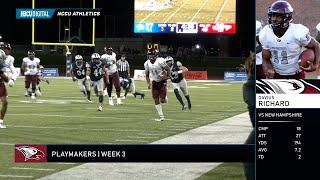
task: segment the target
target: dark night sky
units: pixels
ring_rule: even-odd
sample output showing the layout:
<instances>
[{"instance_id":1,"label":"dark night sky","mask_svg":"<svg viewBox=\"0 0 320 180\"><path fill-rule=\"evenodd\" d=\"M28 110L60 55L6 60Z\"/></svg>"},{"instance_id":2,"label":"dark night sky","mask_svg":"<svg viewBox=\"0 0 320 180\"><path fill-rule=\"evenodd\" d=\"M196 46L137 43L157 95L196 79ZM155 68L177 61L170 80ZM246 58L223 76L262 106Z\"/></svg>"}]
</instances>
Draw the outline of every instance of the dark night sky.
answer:
<instances>
[{"instance_id":1,"label":"dark night sky","mask_svg":"<svg viewBox=\"0 0 320 180\"><path fill-rule=\"evenodd\" d=\"M187 44L198 42L205 44L208 43L217 43L219 37L226 41L231 45L230 47L236 51L239 51L239 48L243 50L254 49L255 21L255 0L237 0L237 13L238 33L235 35L199 35L181 34L177 35L159 34L153 35L154 39L158 39L160 43L164 41L165 42ZM0 33L13 44L30 44L31 40L31 20L15 20L15 8L31 8L31 0L11 0L6 2L6 4L2 3L0 10L1 23L0 28ZM113 37L141 37L142 35L133 33L133 6L134 8L133 0L96 0L96 8L102 8L105 15L109 15L115 17L116 22L115 24ZM64 7L79 7L80 0L37 0L37 7L47 7L51 8L60 7L63 1ZM104 18L97 19L96 33L96 37L104 37ZM45 22L48 30L51 26L57 28L57 24ZM83 0L84 4L82 5L86 6L92 1ZM45 36L50 38L50 34Z\"/></svg>"}]
</instances>

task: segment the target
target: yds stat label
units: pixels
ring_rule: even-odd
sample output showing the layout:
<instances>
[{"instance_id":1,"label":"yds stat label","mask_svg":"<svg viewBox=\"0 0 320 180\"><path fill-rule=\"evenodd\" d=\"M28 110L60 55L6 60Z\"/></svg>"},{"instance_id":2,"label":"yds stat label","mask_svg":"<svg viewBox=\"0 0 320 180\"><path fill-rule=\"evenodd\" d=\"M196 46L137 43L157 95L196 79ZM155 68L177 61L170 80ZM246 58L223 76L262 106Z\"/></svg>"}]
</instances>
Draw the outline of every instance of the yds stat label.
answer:
<instances>
[{"instance_id":1,"label":"yds stat label","mask_svg":"<svg viewBox=\"0 0 320 180\"><path fill-rule=\"evenodd\" d=\"M256 87L256 161L257 179L267 176L270 178L277 178L279 174L292 177L304 176L306 171L309 171L316 167L320 159L320 155L318 151L315 147L318 143L320 136L319 132L320 122L319 111L320 113L320 81L314 80L277 79L275 80L256 80Z\"/></svg>"}]
</instances>

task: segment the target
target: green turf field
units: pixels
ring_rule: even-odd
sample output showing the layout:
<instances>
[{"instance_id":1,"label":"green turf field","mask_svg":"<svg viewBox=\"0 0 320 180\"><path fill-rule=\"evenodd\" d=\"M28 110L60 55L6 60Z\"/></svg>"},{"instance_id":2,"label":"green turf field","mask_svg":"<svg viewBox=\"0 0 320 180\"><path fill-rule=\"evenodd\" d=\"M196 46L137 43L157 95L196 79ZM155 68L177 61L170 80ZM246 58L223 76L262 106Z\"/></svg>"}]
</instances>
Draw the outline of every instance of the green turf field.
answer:
<instances>
[{"instance_id":1,"label":"green turf field","mask_svg":"<svg viewBox=\"0 0 320 180\"><path fill-rule=\"evenodd\" d=\"M196 179L199 180L246 180L245 176L244 175L243 164L241 163L225 163L218 166L218 167L204 174L198 178Z\"/></svg>"},{"instance_id":2,"label":"green turf field","mask_svg":"<svg viewBox=\"0 0 320 180\"><path fill-rule=\"evenodd\" d=\"M135 0L136 5L135 18L135 22L153 22L166 23L189 22L200 22L204 23L213 22L222 22L235 23L236 19L236 0L176 0L176 2L168 7L157 11L150 9L149 10L146 6L143 10L137 9L137 4L148 3L149 0ZM153 2L160 3L164 3L168 0L156 0Z\"/></svg>"},{"instance_id":3,"label":"green turf field","mask_svg":"<svg viewBox=\"0 0 320 180\"><path fill-rule=\"evenodd\" d=\"M246 107L242 100L242 84L222 83L189 83L189 89L193 105L192 112L182 112L180 106L171 90L168 95L169 99L168 104L164 105L164 112L168 120L161 122L153 121L157 117L153 102L145 82L136 82L137 90L141 91L146 93L146 98L143 100L131 96L124 100L124 105L111 107L106 104L103 112L97 112L97 98L93 97L94 104L89 104L77 88L76 83L71 80L51 79L50 85L43 83L41 87L43 96L34 101L29 97L24 97L23 79L18 79L15 86L12 88L7 87L9 94L9 106L5 121L8 129L0 129L0 179L11 179L2 175L23 176L16 179L30 179L37 178L78 165L76 164L62 164L56 163L32 164L14 163L14 144L141 144L148 143L198 127L242 113L246 111ZM50 169L48 170L36 170L20 169L23 168L33 168Z\"/></svg>"}]
</instances>

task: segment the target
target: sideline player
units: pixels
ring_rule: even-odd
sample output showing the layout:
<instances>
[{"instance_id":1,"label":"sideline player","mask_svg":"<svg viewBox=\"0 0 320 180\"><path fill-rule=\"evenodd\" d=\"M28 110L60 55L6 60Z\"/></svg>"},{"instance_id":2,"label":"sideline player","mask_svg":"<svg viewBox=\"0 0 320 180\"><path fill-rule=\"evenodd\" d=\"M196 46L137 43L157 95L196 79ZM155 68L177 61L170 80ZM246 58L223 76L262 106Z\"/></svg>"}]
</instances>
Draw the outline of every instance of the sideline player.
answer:
<instances>
[{"instance_id":1,"label":"sideline player","mask_svg":"<svg viewBox=\"0 0 320 180\"><path fill-rule=\"evenodd\" d=\"M8 77L4 74L5 68L5 63L6 55L4 51L2 50L3 48L1 45L0 50L0 96L2 104L2 106L0 114L0 128L6 128L6 126L4 124L4 118L7 110L8 104L7 96L8 96L6 88L4 82L8 82L9 81Z\"/></svg>"},{"instance_id":2,"label":"sideline player","mask_svg":"<svg viewBox=\"0 0 320 180\"><path fill-rule=\"evenodd\" d=\"M26 88L25 96L29 96L28 89L30 87L30 83L32 85L32 89L31 98L34 99L35 99L35 94L38 78L38 71L40 64L40 59L36 57L35 58L35 53L33 50L29 50L28 53L28 57L23 58L22 67L21 67L24 72L25 76L25 90Z\"/></svg>"},{"instance_id":3,"label":"sideline player","mask_svg":"<svg viewBox=\"0 0 320 180\"><path fill-rule=\"evenodd\" d=\"M85 77L86 77L86 64L84 61L82 56L80 55L76 55L75 57L75 61L71 66L70 74L72 78L73 81L77 81L77 84L81 92L87 97L87 101L91 103L92 103L91 99L90 98L91 91L90 90L90 82L85 82L87 81Z\"/></svg>"},{"instance_id":4,"label":"sideline player","mask_svg":"<svg viewBox=\"0 0 320 180\"><path fill-rule=\"evenodd\" d=\"M103 110L103 104L104 96L103 98L104 81L103 77L104 75L106 79L106 83L109 83L108 71L106 67L105 68L105 64L102 60L101 62L100 55L97 53L93 53L91 56L91 61L86 64L87 69L86 72L86 78L85 78L88 82L91 80L93 84L93 87L97 96L98 96L99 102L98 112Z\"/></svg>"},{"instance_id":5,"label":"sideline player","mask_svg":"<svg viewBox=\"0 0 320 180\"><path fill-rule=\"evenodd\" d=\"M270 6L268 13L268 20L269 24L262 29L259 34L259 40L263 48L262 53L263 63L266 68L267 77L277 79L305 79L304 71L310 72L315 71L318 67L319 62L320 58L320 53L319 44L310 35L308 28L300 24L296 24L292 23L292 19L293 9L291 5L286 1L276 1ZM302 51L303 47L310 48L314 49L316 59L313 63L309 62L309 67L306 68L299 66L299 56Z\"/></svg>"},{"instance_id":6,"label":"sideline player","mask_svg":"<svg viewBox=\"0 0 320 180\"><path fill-rule=\"evenodd\" d=\"M182 99L181 94L180 96L179 91L180 89L183 93L187 101L188 105L188 109L191 110L191 104L190 95L189 95L187 82L183 75L183 73L187 72L188 70L187 68L183 66L181 62L177 61L173 61L175 60L170 56L166 57L166 62L169 67L170 67L171 71L170 78L174 88L174 92L177 99L180 103L182 105L182 109L183 111L187 109L186 108L185 104Z\"/></svg>"},{"instance_id":7,"label":"sideline player","mask_svg":"<svg viewBox=\"0 0 320 180\"><path fill-rule=\"evenodd\" d=\"M157 56L155 51L149 51L148 54L148 59L144 64L145 69L146 79L148 85L148 89L152 89L152 95L155 103L155 107L158 113L159 119L156 119L156 121L161 121L165 120L165 117L162 110L162 106L161 103L166 103L167 85L167 79L169 78L170 70L169 66L166 63L164 58L158 57ZM152 79L152 83L151 81L150 79Z\"/></svg>"},{"instance_id":8,"label":"sideline player","mask_svg":"<svg viewBox=\"0 0 320 180\"><path fill-rule=\"evenodd\" d=\"M255 59L256 65L256 79L265 79L266 77L266 75L265 75L262 63L262 46L260 42L259 41L259 32L261 31L262 27L262 23L260 21L256 21L256 55Z\"/></svg>"},{"instance_id":9,"label":"sideline player","mask_svg":"<svg viewBox=\"0 0 320 180\"><path fill-rule=\"evenodd\" d=\"M7 72L7 76L9 79L8 84L10 87L14 86L14 84L18 75L17 74L15 71L14 62L14 57L10 55L11 53L11 45L8 43L2 43L0 46L2 46L3 51L5 52L6 58L4 62L4 66L6 67L5 72L6 74Z\"/></svg>"},{"instance_id":10,"label":"sideline player","mask_svg":"<svg viewBox=\"0 0 320 180\"><path fill-rule=\"evenodd\" d=\"M104 49L106 53L101 56L102 62L103 60L106 65L106 66L108 69L109 83L105 83L107 87L107 92L109 99L109 105L113 106L114 105L112 97L112 92L113 86L114 86L116 90L117 100L117 105L121 105L122 103L120 96L120 92L121 90L120 85L119 74L117 69L116 59L116 55L111 47L105 47ZM107 80L105 79L104 79L105 81Z\"/></svg>"}]
</instances>

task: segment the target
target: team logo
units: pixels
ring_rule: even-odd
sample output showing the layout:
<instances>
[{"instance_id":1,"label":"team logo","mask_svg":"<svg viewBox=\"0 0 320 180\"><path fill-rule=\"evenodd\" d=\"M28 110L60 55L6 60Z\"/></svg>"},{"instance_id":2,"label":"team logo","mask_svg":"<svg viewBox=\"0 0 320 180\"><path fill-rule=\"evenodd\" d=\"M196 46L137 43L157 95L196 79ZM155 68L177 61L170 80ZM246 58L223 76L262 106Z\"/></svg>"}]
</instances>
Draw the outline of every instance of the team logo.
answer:
<instances>
[{"instance_id":1,"label":"team logo","mask_svg":"<svg viewBox=\"0 0 320 180\"><path fill-rule=\"evenodd\" d=\"M46 162L46 146L38 145L34 146L24 145L16 145L15 148L15 162Z\"/></svg>"},{"instance_id":2,"label":"team logo","mask_svg":"<svg viewBox=\"0 0 320 180\"><path fill-rule=\"evenodd\" d=\"M303 80L289 79L271 79L273 80L267 79L269 80L258 80L256 81L257 93L260 94L320 94L320 88L313 85Z\"/></svg>"}]
</instances>

